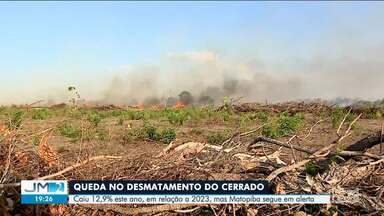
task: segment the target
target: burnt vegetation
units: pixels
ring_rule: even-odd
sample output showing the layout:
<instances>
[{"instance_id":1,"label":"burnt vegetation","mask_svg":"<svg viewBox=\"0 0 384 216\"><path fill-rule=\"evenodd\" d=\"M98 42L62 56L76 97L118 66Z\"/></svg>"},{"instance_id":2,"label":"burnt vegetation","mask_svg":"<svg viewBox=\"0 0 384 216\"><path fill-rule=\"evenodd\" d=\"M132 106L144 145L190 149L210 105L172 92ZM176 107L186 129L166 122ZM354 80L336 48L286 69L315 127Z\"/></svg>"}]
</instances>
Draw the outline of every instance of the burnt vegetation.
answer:
<instances>
[{"instance_id":1,"label":"burnt vegetation","mask_svg":"<svg viewBox=\"0 0 384 216\"><path fill-rule=\"evenodd\" d=\"M0 147L1 210L6 215L33 215L37 207L20 205L18 195L13 192L19 180L54 175L67 167L80 163L81 168L72 169L60 175L61 178L72 179L253 179L270 179L274 193L332 193L337 202L329 206L315 205L229 205L198 206L190 213L196 215L204 214L213 215L218 212L240 215L291 214L295 213L319 215L352 214L374 214L384 211L383 185L383 149L380 145L383 140L383 125L384 103L380 101L338 105L323 101L291 102L277 104L241 103L231 99L224 99L221 105L213 105L213 101L209 96L195 97L189 92L183 91L177 97L164 99L150 98L142 102L144 107L134 106L68 104L63 106L39 107L16 106L0 108ZM111 214L117 215L132 214L173 214L169 209L153 207L150 211L139 206L126 206L122 208L107 207L102 209L96 206L46 206L39 209L47 214L59 211L63 215L96 213L100 215ZM97 161L98 166L91 165Z\"/></svg>"}]
</instances>

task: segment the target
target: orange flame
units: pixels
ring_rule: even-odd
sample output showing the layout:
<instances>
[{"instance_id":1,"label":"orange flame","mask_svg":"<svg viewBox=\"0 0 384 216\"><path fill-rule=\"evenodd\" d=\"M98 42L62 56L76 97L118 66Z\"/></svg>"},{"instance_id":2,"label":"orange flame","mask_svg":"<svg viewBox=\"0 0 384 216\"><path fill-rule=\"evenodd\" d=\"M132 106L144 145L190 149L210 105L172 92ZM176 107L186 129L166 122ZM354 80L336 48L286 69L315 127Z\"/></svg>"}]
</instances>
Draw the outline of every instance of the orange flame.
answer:
<instances>
[{"instance_id":1,"label":"orange flame","mask_svg":"<svg viewBox=\"0 0 384 216\"><path fill-rule=\"evenodd\" d=\"M175 105L174 104L173 108L178 109L184 108L186 105L181 102L182 101L177 101Z\"/></svg>"}]
</instances>

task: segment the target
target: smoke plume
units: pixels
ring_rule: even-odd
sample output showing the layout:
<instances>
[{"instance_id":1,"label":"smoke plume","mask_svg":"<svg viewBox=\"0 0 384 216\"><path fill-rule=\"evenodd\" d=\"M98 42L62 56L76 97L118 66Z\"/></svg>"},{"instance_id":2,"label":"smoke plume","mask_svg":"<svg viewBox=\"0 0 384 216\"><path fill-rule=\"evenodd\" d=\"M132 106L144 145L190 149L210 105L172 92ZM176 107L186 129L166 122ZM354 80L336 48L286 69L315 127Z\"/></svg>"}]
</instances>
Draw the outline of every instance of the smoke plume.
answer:
<instances>
[{"instance_id":1,"label":"smoke plume","mask_svg":"<svg viewBox=\"0 0 384 216\"><path fill-rule=\"evenodd\" d=\"M181 98L179 93L188 92L191 97L186 103L203 104L219 103L226 97L243 97L242 101L275 102L318 98L329 99L334 99L338 97L357 98L372 100L382 98L384 75L382 71L384 62L373 56L371 50L359 50L361 54L350 57L329 58L323 57L299 62L293 67L284 67L284 65L272 66L267 67L260 64L254 64L253 61L235 62L220 57L219 54L203 50L201 56L198 51L183 54L173 55L163 66L139 67L134 68L123 76L116 76L106 89L102 101L106 103L121 103L125 104L149 101L166 104ZM379 53L384 54L384 48Z\"/></svg>"}]
</instances>

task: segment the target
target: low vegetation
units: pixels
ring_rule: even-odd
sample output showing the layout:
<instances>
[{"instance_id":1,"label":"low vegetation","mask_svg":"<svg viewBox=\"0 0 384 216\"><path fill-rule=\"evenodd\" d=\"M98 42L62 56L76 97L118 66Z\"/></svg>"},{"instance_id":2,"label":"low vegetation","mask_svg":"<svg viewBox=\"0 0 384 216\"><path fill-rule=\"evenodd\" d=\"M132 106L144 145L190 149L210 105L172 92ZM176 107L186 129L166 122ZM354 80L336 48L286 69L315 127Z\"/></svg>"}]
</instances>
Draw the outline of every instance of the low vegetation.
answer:
<instances>
[{"instance_id":1,"label":"low vegetation","mask_svg":"<svg viewBox=\"0 0 384 216\"><path fill-rule=\"evenodd\" d=\"M32 114L32 119L37 120L44 120L52 116L52 112L48 109L46 108L42 108L44 109L38 109L33 111Z\"/></svg>"},{"instance_id":2,"label":"low vegetation","mask_svg":"<svg viewBox=\"0 0 384 216\"><path fill-rule=\"evenodd\" d=\"M350 113L347 116L348 110L341 108L337 108L331 112L331 118L332 126L335 128L337 128L340 124L346 115L345 123L349 123L354 120L357 116L356 114Z\"/></svg>"},{"instance_id":3,"label":"low vegetation","mask_svg":"<svg viewBox=\"0 0 384 216\"><path fill-rule=\"evenodd\" d=\"M209 133L206 137L207 142L211 144L218 145L222 144L225 140L226 140L231 136L227 133L219 132L211 132L213 133Z\"/></svg>"},{"instance_id":4,"label":"low vegetation","mask_svg":"<svg viewBox=\"0 0 384 216\"><path fill-rule=\"evenodd\" d=\"M88 115L88 120L93 126L97 127L101 121L102 119L102 118L98 112L95 112Z\"/></svg>"},{"instance_id":5,"label":"low vegetation","mask_svg":"<svg viewBox=\"0 0 384 216\"><path fill-rule=\"evenodd\" d=\"M263 135L271 138L275 138L294 134L296 132L304 125L304 118L302 114L298 113L297 113L293 115L292 116L286 113L281 113L278 117L271 120L270 124L267 125L263 128L262 133Z\"/></svg>"},{"instance_id":6,"label":"low vegetation","mask_svg":"<svg viewBox=\"0 0 384 216\"><path fill-rule=\"evenodd\" d=\"M159 129L154 126L150 124L146 123L142 127L128 132L123 135L123 142L125 143L129 143L133 141L142 140L149 140L151 141L160 142L164 144L168 144L174 140L176 139L176 130L172 128L161 128Z\"/></svg>"},{"instance_id":7,"label":"low vegetation","mask_svg":"<svg viewBox=\"0 0 384 216\"><path fill-rule=\"evenodd\" d=\"M23 120L24 116L24 112L20 110L16 110L16 111L11 112L10 117L9 115L8 127L12 129L19 129L22 125Z\"/></svg>"},{"instance_id":8,"label":"low vegetation","mask_svg":"<svg viewBox=\"0 0 384 216\"><path fill-rule=\"evenodd\" d=\"M59 134L62 136L73 139L78 139L80 138L82 133L80 128L79 127L67 122L60 124L57 129L58 129Z\"/></svg>"},{"instance_id":9,"label":"low vegetation","mask_svg":"<svg viewBox=\"0 0 384 216\"><path fill-rule=\"evenodd\" d=\"M181 109L168 108L160 109L145 109L104 107L84 108L73 102L72 106L49 108L0 107L0 118L3 123L0 128L0 132L7 135L6 125L17 133L17 148L11 162L21 163L23 158L21 151L33 155L26 162L29 166L24 179L56 172L66 165L74 164L85 159L101 155L122 156L124 160L117 162L107 159L104 164L98 161L93 165L67 173L64 177L89 178L124 178L128 176L145 179L201 179L211 175L218 178L235 178L246 179L265 178L278 169L298 164L310 156L312 152L332 144L338 137L335 132L345 117L345 123L341 128L341 134L347 131L348 125L361 113L363 114L354 127L342 144L351 144L372 133L381 129L383 119L382 110L375 108L353 110L347 115L349 108L331 107L320 109L316 106L309 109L304 106L276 106L262 105L253 109L251 105L238 110L228 102L224 108L212 107L185 107ZM316 159L305 165L279 174L271 181L273 186L283 185L279 189L288 192L296 191L302 193L317 189L302 185L317 180L318 176L324 172ZM59 166L36 168L39 163L44 160L35 149L39 149L43 137L50 133L48 144L59 157ZM337 145L332 149L330 161L339 164L345 163L346 159L342 157L343 146ZM299 207L301 211L318 214L318 205L307 205ZM280 143L291 139L292 149ZM165 153L164 149L170 143L176 144ZM329 174L344 170L336 167ZM359 159L359 167L353 166L352 170L364 166ZM349 188L355 189L361 179L356 183ZM376 173L367 170L368 177ZM211 208L207 208L207 214L212 214ZM272 137L276 142L267 143ZM352 168L348 166L344 167L347 172ZM220 146L225 142L224 151ZM217 146L205 146L206 143ZM380 181L375 188L380 188ZM373 194L374 201L378 194ZM203 214L203 207L198 214ZM255 142L257 136L261 141ZM158 158L159 153L165 154ZM14 163L11 167L18 167ZM349 173L342 173L344 177ZM292 188L290 180L294 182ZM225 141L233 137L229 142ZM379 162L375 166L380 167Z\"/></svg>"},{"instance_id":10,"label":"low vegetation","mask_svg":"<svg viewBox=\"0 0 384 216\"><path fill-rule=\"evenodd\" d=\"M86 141L99 140L106 141L121 140L125 143L136 143L144 140L167 144L176 139L176 135L180 132L186 140L191 139L200 139L212 144L220 144L236 132L243 132L264 124L267 124L256 134L274 138L284 137L293 135L308 125L304 113L298 112L278 112L262 111L234 112L228 104L226 109L217 110L214 106L200 107L188 107L181 109L166 108L162 109L118 109L104 110L84 108L65 107L52 109L48 108L24 109L13 107L0 107L0 114L6 121L9 128L20 129L25 121L29 119L43 122L49 119L58 124L49 127L56 127L57 135L76 141L81 139ZM330 110L321 112L316 118L327 119L332 128L337 128L349 109L337 107ZM364 109L363 118L374 119L379 119L383 117L380 109L375 107ZM344 121L349 124L357 115L351 112Z\"/></svg>"}]
</instances>

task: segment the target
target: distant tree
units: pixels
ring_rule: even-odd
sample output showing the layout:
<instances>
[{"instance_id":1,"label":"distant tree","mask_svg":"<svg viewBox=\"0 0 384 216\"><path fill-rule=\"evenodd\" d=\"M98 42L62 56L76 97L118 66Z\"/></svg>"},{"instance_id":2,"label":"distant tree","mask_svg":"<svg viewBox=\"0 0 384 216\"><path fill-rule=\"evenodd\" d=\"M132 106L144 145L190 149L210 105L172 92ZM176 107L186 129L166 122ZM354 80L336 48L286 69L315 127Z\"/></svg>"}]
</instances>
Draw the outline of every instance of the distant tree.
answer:
<instances>
[{"instance_id":1,"label":"distant tree","mask_svg":"<svg viewBox=\"0 0 384 216\"><path fill-rule=\"evenodd\" d=\"M186 105L192 104L194 100L194 99L191 93L187 91L182 91L179 95L179 101Z\"/></svg>"}]
</instances>

